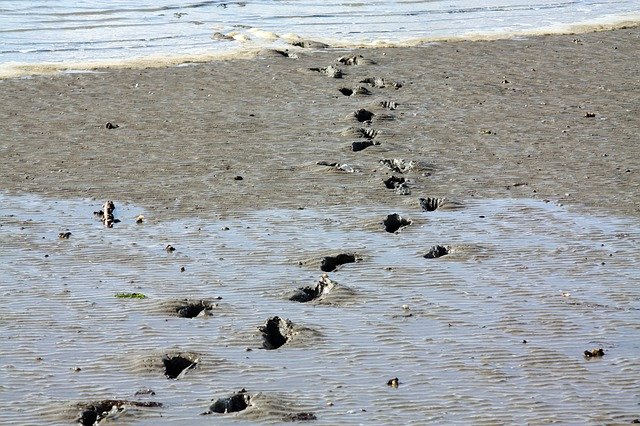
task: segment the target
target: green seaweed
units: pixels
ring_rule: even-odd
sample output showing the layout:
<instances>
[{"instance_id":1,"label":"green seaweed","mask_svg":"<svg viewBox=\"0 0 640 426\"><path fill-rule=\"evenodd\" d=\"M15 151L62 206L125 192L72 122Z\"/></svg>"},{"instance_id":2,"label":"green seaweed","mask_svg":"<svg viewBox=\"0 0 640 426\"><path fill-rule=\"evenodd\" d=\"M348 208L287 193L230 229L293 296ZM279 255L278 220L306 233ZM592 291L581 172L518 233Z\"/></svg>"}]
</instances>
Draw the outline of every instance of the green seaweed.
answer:
<instances>
[{"instance_id":1,"label":"green seaweed","mask_svg":"<svg viewBox=\"0 0 640 426\"><path fill-rule=\"evenodd\" d=\"M116 293L115 297L119 298L138 299L145 299L147 296L141 293L140 293L139 293L119 292L121 293Z\"/></svg>"}]
</instances>

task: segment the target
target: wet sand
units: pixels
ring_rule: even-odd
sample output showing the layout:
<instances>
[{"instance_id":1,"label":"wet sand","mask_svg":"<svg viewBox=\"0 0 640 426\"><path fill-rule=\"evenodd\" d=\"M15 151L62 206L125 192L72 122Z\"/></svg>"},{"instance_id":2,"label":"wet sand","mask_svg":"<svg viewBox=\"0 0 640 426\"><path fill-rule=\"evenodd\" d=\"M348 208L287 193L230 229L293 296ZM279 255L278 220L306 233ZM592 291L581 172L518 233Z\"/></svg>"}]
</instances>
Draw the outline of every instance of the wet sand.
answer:
<instances>
[{"instance_id":1,"label":"wet sand","mask_svg":"<svg viewBox=\"0 0 640 426\"><path fill-rule=\"evenodd\" d=\"M401 158L431 164L430 175L412 174L414 194L465 199L473 197L521 197L556 200L620 214L639 215L638 157L639 51L640 30L635 28L606 32L487 42L440 43L420 48L349 51L297 51L299 60L268 52L253 60L234 60L174 68L126 70L2 81L0 85L1 181L2 190L68 197L112 198L144 205L163 217L206 216L232 211L247 211L267 207L304 207L352 204L414 205L414 197L399 198L381 188L380 181L389 177L389 171L377 163L382 158ZM356 153L350 150L356 134L341 134L350 127L368 127L347 116L362 107L376 114L371 125L380 144ZM362 171L356 174L333 173L316 161L347 163ZM348 66L335 63L339 56L360 54L376 64ZM401 88L374 88L360 80L372 77L403 83ZM308 69L333 65L345 73L340 80ZM368 87L370 96L343 96L339 88ZM398 102L398 108L392 111L378 106L381 101ZM116 129L105 129L107 121L121 126Z\"/></svg>"},{"instance_id":2,"label":"wet sand","mask_svg":"<svg viewBox=\"0 0 640 426\"><path fill-rule=\"evenodd\" d=\"M254 59L139 70L111 70L0 81L1 262L5 267L2 292L4 353L0 362L5 379L0 395L12 404L0 414L3 423L71 422L80 410L77 404L108 399L161 402L163 407L133 407L118 421L154 424L160 420L208 425L226 419L274 423L312 411L320 424L519 423L629 423L638 413L638 290L640 251L638 160L640 28L606 32L486 42L452 42L412 48L351 50L296 50L296 59L268 50ZM328 273L336 287L307 304L288 300L287 294L321 280L321 259L342 253L356 253L357 260ZM276 315L293 321L293 337L280 349L265 350L257 328ZM200 416L214 400L244 389L251 394L254 405L238 414ZM183 355L190 367L177 380L166 378L162 360ZM108 199L115 200L117 224L108 229L92 215ZM206 301L207 311L195 318L180 317L185 302ZM394 212L408 221L398 233L386 232L382 221ZM444 198L449 202L432 212L422 210L419 198ZM427 259L423 256L438 244L449 250L442 258ZM393 171L379 160L405 159L404 167ZM117 299L119 292L141 292L147 299ZM587 360L582 352L603 347L605 356ZM360 65L345 65L335 59L363 55ZM370 94L343 95L361 85ZM370 146L353 152L353 142L368 142ZM340 69L343 77L332 78L330 66ZM150 387L156 395L134 393ZM398 388L386 384L398 376Z\"/></svg>"}]
</instances>

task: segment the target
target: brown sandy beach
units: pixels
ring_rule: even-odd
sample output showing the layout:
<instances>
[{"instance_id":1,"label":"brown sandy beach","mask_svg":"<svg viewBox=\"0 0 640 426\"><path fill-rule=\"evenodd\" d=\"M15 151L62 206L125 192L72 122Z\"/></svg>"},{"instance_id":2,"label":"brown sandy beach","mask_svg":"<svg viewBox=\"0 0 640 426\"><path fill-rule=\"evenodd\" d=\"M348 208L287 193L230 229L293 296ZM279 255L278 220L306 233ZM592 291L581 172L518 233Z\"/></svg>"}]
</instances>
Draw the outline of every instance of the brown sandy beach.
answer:
<instances>
[{"instance_id":1,"label":"brown sandy beach","mask_svg":"<svg viewBox=\"0 0 640 426\"><path fill-rule=\"evenodd\" d=\"M418 47L344 50L292 48L289 52L263 51L256 57L160 68L110 69L0 80L0 262L3 266L0 326L0 398L8 403L0 412L0 424L70 423L93 402L100 410L128 406L119 424L236 424L315 420L317 424L626 424L640 417L639 300L640 225L640 145L640 27L572 35L537 36L511 40L442 42ZM237 414L204 413L215 399L237 393L250 407ZM258 329L276 315L286 321L284 347L264 341ZM107 200L115 200L117 224L108 229L91 215ZM398 233L385 232L380 221L393 212L410 218L412 224ZM423 212L419 198L443 198L462 208ZM320 267L330 254L349 261L333 270ZM392 171L383 163L402 158L409 169ZM397 192L384 185L391 176L407 181ZM145 299L113 297L123 291L141 293ZM356 58L357 64L340 63L340 58Z\"/></svg>"},{"instance_id":2,"label":"brown sandy beach","mask_svg":"<svg viewBox=\"0 0 640 426\"><path fill-rule=\"evenodd\" d=\"M381 158L399 158L428 163L430 175L411 174L414 195L467 199L471 197L530 197L583 205L620 214L638 215L639 181L637 172L640 92L639 28L585 34L535 37L519 40L439 43L423 47L353 51L298 51L299 60L264 51L257 59L225 61L181 67L135 70L109 70L95 74L74 74L5 80L0 83L1 184L3 190L62 196L124 199L158 210L156 214L174 216L279 206L296 207L376 203L414 203L414 197L399 199L380 185L390 172L377 163ZM365 127L349 115L362 107L372 112L377 145L360 152L352 152L349 145L358 138L340 133L351 127ZM362 173L334 173L315 163L319 161L347 163ZM336 63L336 57L360 55L376 64L346 66ZM402 87L373 88L360 80L379 76L389 83L400 82ZM307 69L335 65L345 73L340 80ZM370 96L343 96L338 88L369 87ZM393 112L380 107L381 100L399 103ZM119 129L106 130L105 122L118 123Z\"/></svg>"}]
</instances>

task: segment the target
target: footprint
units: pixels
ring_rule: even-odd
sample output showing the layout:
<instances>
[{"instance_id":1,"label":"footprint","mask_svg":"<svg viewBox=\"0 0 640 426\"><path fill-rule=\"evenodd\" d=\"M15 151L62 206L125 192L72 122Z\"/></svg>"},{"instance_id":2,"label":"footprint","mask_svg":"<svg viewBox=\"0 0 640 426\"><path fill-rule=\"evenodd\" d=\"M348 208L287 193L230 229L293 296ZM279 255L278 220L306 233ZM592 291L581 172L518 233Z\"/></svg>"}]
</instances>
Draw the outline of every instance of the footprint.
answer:
<instances>
[{"instance_id":1,"label":"footprint","mask_svg":"<svg viewBox=\"0 0 640 426\"><path fill-rule=\"evenodd\" d=\"M431 248L423 257L429 259L433 259L441 257L447 255L451 252L451 248L439 245L436 245Z\"/></svg>"},{"instance_id":2,"label":"footprint","mask_svg":"<svg viewBox=\"0 0 640 426\"><path fill-rule=\"evenodd\" d=\"M372 139L376 137L378 133L375 129L369 128L362 128L352 127L344 130L340 133L344 136L348 136L361 138Z\"/></svg>"},{"instance_id":3,"label":"footprint","mask_svg":"<svg viewBox=\"0 0 640 426\"><path fill-rule=\"evenodd\" d=\"M443 203L443 199L437 198L427 197L429 198L420 198L419 200L421 208L425 211L431 212L437 210Z\"/></svg>"},{"instance_id":4,"label":"footprint","mask_svg":"<svg viewBox=\"0 0 640 426\"><path fill-rule=\"evenodd\" d=\"M365 140L367 141L357 141L352 143L351 148L353 152L356 152L361 151L371 146L378 145L380 145L380 142L376 142L369 140Z\"/></svg>"},{"instance_id":5,"label":"footprint","mask_svg":"<svg viewBox=\"0 0 640 426\"><path fill-rule=\"evenodd\" d=\"M358 110L354 112L354 113L350 115L355 118L358 122L364 123L367 122L371 122L375 114L372 112L365 109L358 109Z\"/></svg>"},{"instance_id":6,"label":"footprint","mask_svg":"<svg viewBox=\"0 0 640 426\"><path fill-rule=\"evenodd\" d=\"M370 77L360 81L360 83L365 83L370 85L375 88L384 88L390 86L397 90L402 87L402 83L398 82L393 82L389 83L384 79L380 77Z\"/></svg>"},{"instance_id":7,"label":"footprint","mask_svg":"<svg viewBox=\"0 0 640 426\"><path fill-rule=\"evenodd\" d=\"M380 107L391 110L394 110L398 108L399 104L393 101L382 101L378 103Z\"/></svg>"},{"instance_id":8,"label":"footprint","mask_svg":"<svg viewBox=\"0 0 640 426\"><path fill-rule=\"evenodd\" d=\"M383 159L378 162L391 170L398 173L405 173L409 172L415 168L416 164L414 161L408 161L408 162L403 159Z\"/></svg>"},{"instance_id":9,"label":"footprint","mask_svg":"<svg viewBox=\"0 0 640 426\"><path fill-rule=\"evenodd\" d=\"M361 55L356 55L354 56L343 56L337 59L336 61L345 65L349 66L356 65L375 64L375 62L371 60L367 59L366 59Z\"/></svg>"},{"instance_id":10,"label":"footprint","mask_svg":"<svg viewBox=\"0 0 640 426\"><path fill-rule=\"evenodd\" d=\"M371 93L368 89L362 86L357 86L353 89L349 88L343 88L337 89L345 96L355 96L359 95L364 96L370 95Z\"/></svg>"},{"instance_id":11,"label":"footprint","mask_svg":"<svg viewBox=\"0 0 640 426\"><path fill-rule=\"evenodd\" d=\"M207 414L218 413L223 414L243 411L251 405L251 396L243 387L243 389L227 397L220 398L211 404L208 411L201 414Z\"/></svg>"},{"instance_id":12,"label":"footprint","mask_svg":"<svg viewBox=\"0 0 640 426\"><path fill-rule=\"evenodd\" d=\"M343 77L343 73L341 70L330 65L330 66L323 68L309 68L310 71L321 73L326 75L332 78L341 78Z\"/></svg>"},{"instance_id":13,"label":"footprint","mask_svg":"<svg viewBox=\"0 0 640 426\"><path fill-rule=\"evenodd\" d=\"M290 52L287 50L273 50L273 52L281 56L292 59L298 59L299 57L296 53L292 52Z\"/></svg>"},{"instance_id":14,"label":"footprint","mask_svg":"<svg viewBox=\"0 0 640 426\"><path fill-rule=\"evenodd\" d=\"M420 207L425 211L430 212L434 211L441 208L448 210L452 210L459 209L463 207L462 203L441 198L435 198L430 197L426 198L419 198Z\"/></svg>"},{"instance_id":15,"label":"footprint","mask_svg":"<svg viewBox=\"0 0 640 426\"><path fill-rule=\"evenodd\" d=\"M320 42L311 40L300 40L290 43L294 46L303 48L314 49L324 49L329 47L329 45L325 43Z\"/></svg>"},{"instance_id":16,"label":"footprint","mask_svg":"<svg viewBox=\"0 0 640 426\"><path fill-rule=\"evenodd\" d=\"M336 270L338 266L349 263L353 263L358 261L357 255L353 253L342 253L335 256L325 256L322 260L320 265L320 269L324 272L331 272Z\"/></svg>"},{"instance_id":17,"label":"footprint","mask_svg":"<svg viewBox=\"0 0 640 426\"><path fill-rule=\"evenodd\" d=\"M76 422L85 426L92 426L99 423L104 419L111 416L115 418L119 414L124 412L128 407L149 408L159 408L163 406L163 404L158 402L144 402L120 400L101 400L103 401L98 401L81 404L79 406L81 412L76 420Z\"/></svg>"},{"instance_id":18,"label":"footprint","mask_svg":"<svg viewBox=\"0 0 640 426\"><path fill-rule=\"evenodd\" d=\"M288 298L288 300L293 301L304 303L320 298L323 295L327 294L335 287L335 283L331 280L324 273L314 287L305 287L299 288L292 293Z\"/></svg>"},{"instance_id":19,"label":"footprint","mask_svg":"<svg viewBox=\"0 0 640 426\"><path fill-rule=\"evenodd\" d=\"M410 225L411 225L412 221L401 217L399 214L395 213L387 216L383 223L386 232L393 233L399 232L402 229Z\"/></svg>"},{"instance_id":20,"label":"footprint","mask_svg":"<svg viewBox=\"0 0 640 426\"><path fill-rule=\"evenodd\" d=\"M383 181L387 189L393 189L397 193L403 195L409 195L411 191L408 185L408 181L403 177L390 176L391 177Z\"/></svg>"},{"instance_id":21,"label":"footprint","mask_svg":"<svg viewBox=\"0 0 640 426\"><path fill-rule=\"evenodd\" d=\"M290 338L293 334L293 324L287 319L283 320L276 316L267 320L263 326L258 327L258 330L262 333L263 341L263 347L268 350L273 350L282 347Z\"/></svg>"},{"instance_id":22,"label":"footprint","mask_svg":"<svg viewBox=\"0 0 640 426\"><path fill-rule=\"evenodd\" d=\"M199 358L193 354L178 354L172 355L168 354L163 356L162 361L164 368L164 373L167 378L172 379L180 379L185 375L187 371L196 367L199 362Z\"/></svg>"},{"instance_id":23,"label":"footprint","mask_svg":"<svg viewBox=\"0 0 640 426\"><path fill-rule=\"evenodd\" d=\"M184 318L194 318L200 316L206 316L210 315L213 308L218 305L205 300L195 301L190 301L186 299L175 307L175 311L179 317Z\"/></svg>"}]
</instances>

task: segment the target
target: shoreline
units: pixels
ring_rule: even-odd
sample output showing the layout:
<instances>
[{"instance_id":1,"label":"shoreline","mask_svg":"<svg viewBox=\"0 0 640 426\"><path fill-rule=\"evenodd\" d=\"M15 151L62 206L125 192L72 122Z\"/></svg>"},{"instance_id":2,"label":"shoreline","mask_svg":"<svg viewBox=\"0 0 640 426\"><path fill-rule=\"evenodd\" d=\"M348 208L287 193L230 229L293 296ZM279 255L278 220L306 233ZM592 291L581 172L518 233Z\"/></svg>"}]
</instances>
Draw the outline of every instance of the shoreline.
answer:
<instances>
[{"instance_id":1,"label":"shoreline","mask_svg":"<svg viewBox=\"0 0 640 426\"><path fill-rule=\"evenodd\" d=\"M415 48L347 50L322 50L300 53L295 60L267 50L255 59L214 62L186 67L111 70L101 74L73 74L4 80L0 94L4 165L0 174L2 191L126 201L164 210L162 214L176 216L268 207L297 207L370 202L392 205L415 205L418 197L465 199L481 197L533 197L637 216L640 186L635 161L640 155L637 143L638 72L633 65L640 62L636 46L640 35L640 28L575 35L543 36L528 40L444 43ZM423 170L409 172L411 195L401 196L385 189L382 181L393 174L378 161L394 157L427 164ZM360 128L376 130L375 145L357 153L350 150ZM350 164L360 172L343 173L315 164L322 161ZM362 55L370 64L349 66L336 63L336 57ZM397 90L389 85L381 89L359 81L375 77L403 84ZM360 108L374 113L372 124L357 122L352 113ZM371 95L345 96L338 89L365 86ZM312 70L331 66L342 69L343 78L334 78ZM380 105L384 102L398 102L394 111ZM118 129L105 129L105 122L117 123Z\"/></svg>"},{"instance_id":2,"label":"shoreline","mask_svg":"<svg viewBox=\"0 0 640 426\"><path fill-rule=\"evenodd\" d=\"M258 42L247 36L236 34L237 39L227 35L218 33L221 37L229 37L228 41L237 42L236 47L211 51L206 53L180 54L154 54L124 59L106 58L96 60L56 62L47 61L34 63L26 62L10 62L0 65L0 80L43 75L58 75L62 73L93 72L106 72L116 69L126 69L133 70L153 68L173 67L234 59L253 59L266 50L292 50L298 53L309 50L295 45L296 42L307 42L324 44L328 49L351 50L357 49L416 48L435 43L451 43L481 41L517 40L556 35L576 35L632 29L640 27L640 14L629 13L612 20L603 19L515 32L471 32L459 35L444 35L401 40L380 39L366 42L349 42L318 38L307 39L294 34L279 35L255 28L249 28L249 34L264 33L270 36L258 37Z\"/></svg>"}]
</instances>

